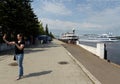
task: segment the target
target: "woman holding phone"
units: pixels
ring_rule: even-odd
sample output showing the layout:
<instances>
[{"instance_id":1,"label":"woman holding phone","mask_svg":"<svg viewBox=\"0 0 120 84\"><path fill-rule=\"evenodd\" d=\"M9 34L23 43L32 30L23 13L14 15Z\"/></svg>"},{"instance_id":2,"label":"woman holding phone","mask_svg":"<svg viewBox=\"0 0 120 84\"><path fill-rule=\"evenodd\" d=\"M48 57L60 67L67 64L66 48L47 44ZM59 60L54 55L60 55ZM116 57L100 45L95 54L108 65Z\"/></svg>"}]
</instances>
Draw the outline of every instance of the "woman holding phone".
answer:
<instances>
[{"instance_id":1,"label":"woman holding phone","mask_svg":"<svg viewBox=\"0 0 120 84\"><path fill-rule=\"evenodd\" d=\"M11 45L15 45L15 56L18 64L19 70L19 74L17 78L17 80L21 79L23 75L23 63L24 53L24 49L25 43L23 39L23 35L21 34L17 34L17 41L12 41L10 42L6 40L6 33L3 37L3 39L7 44Z\"/></svg>"}]
</instances>

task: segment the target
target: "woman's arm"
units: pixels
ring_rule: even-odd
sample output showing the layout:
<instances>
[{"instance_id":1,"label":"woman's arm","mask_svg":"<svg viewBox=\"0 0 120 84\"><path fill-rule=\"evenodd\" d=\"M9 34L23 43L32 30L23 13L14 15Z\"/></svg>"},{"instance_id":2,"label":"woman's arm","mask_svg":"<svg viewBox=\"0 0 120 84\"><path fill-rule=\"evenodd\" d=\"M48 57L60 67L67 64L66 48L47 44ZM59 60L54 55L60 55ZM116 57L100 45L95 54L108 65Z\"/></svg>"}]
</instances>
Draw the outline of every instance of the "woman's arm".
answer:
<instances>
[{"instance_id":1,"label":"woman's arm","mask_svg":"<svg viewBox=\"0 0 120 84\"><path fill-rule=\"evenodd\" d=\"M21 44L19 47L19 45L15 43L15 46L20 50L22 50L24 48L24 44Z\"/></svg>"},{"instance_id":2,"label":"woman's arm","mask_svg":"<svg viewBox=\"0 0 120 84\"><path fill-rule=\"evenodd\" d=\"M12 42L7 41L6 38L6 34L4 34L3 39L5 42L6 43L10 45L14 45L16 43L14 41Z\"/></svg>"}]
</instances>

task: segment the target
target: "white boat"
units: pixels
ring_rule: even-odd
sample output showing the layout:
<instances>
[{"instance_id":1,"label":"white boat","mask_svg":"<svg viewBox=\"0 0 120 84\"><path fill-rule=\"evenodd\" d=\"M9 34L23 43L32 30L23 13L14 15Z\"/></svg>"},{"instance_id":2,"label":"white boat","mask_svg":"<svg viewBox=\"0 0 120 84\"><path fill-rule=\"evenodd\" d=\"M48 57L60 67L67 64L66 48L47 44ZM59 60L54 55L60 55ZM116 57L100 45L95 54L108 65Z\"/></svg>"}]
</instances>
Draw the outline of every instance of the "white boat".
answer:
<instances>
[{"instance_id":1,"label":"white boat","mask_svg":"<svg viewBox=\"0 0 120 84\"><path fill-rule=\"evenodd\" d=\"M80 39L80 41L95 42L113 42L120 41L116 38L117 37L112 35L112 34L101 34L103 35L98 35L95 37L96 36L92 37L87 36L89 37L85 39Z\"/></svg>"},{"instance_id":2,"label":"white boat","mask_svg":"<svg viewBox=\"0 0 120 84\"><path fill-rule=\"evenodd\" d=\"M73 32L71 32L63 33L60 38L60 40L68 43L73 43L80 38L76 35L75 34L75 30L73 28Z\"/></svg>"}]
</instances>

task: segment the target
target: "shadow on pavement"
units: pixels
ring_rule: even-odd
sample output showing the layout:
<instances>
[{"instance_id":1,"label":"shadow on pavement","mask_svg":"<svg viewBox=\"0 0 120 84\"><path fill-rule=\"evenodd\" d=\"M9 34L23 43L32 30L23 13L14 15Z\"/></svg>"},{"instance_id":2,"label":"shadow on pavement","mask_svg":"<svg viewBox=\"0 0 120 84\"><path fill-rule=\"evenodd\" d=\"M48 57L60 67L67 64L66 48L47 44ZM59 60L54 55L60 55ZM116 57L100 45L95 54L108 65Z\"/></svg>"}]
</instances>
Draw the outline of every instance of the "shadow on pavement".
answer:
<instances>
[{"instance_id":1,"label":"shadow on pavement","mask_svg":"<svg viewBox=\"0 0 120 84\"><path fill-rule=\"evenodd\" d=\"M61 46L57 44L50 42L52 43L46 44L42 44L30 46L26 48L25 49L25 54L32 53L42 51L48 50L46 48L59 47Z\"/></svg>"},{"instance_id":2,"label":"shadow on pavement","mask_svg":"<svg viewBox=\"0 0 120 84\"><path fill-rule=\"evenodd\" d=\"M34 77L44 75L49 74L53 71L50 70L49 71L45 71L32 73L29 74L24 76L24 78Z\"/></svg>"},{"instance_id":3,"label":"shadow on pavement","mask_svg":"<svg viewBox=\"0 0 120 84\"><path fill-rule=\"evenodd\" d=\"M60 45L53 42L46 44L38 44L34 45L26 46L24 51L25 53L26 54L38 52L41 52L47 50L46 48L56 47L60 47ZM0 51L0 56L4 56L2 57L7 56L13 56L14 54L14 49L12 49L10 50ZM0 58L0 60L4 60L2 59ZM36 50L36 48L37 48L37 49Z\"/></svg>"},{"instance_id":4,"label":"shadow on pavement","mask_svg":"<svg viewBox=\"0 0 120 84\"><path fill-rule=\"evenodd\" d=\"M49 48L54 47L58 47L61 46L52 42L51 43L45 44L40 44L32 45L26 48Z\"/></svg>"},{"instance_id":5,"label":"shadow on pavement","mask_svg":"<svg viewBox=\"0 0 120 84\"><path fill-rule=\"evenodd\" d=\"M40 51L39 49L37 50L28 49L24 51L25 54L38 52L42 51L46 51L42 49Z\"/></svg>"}]
</instances>

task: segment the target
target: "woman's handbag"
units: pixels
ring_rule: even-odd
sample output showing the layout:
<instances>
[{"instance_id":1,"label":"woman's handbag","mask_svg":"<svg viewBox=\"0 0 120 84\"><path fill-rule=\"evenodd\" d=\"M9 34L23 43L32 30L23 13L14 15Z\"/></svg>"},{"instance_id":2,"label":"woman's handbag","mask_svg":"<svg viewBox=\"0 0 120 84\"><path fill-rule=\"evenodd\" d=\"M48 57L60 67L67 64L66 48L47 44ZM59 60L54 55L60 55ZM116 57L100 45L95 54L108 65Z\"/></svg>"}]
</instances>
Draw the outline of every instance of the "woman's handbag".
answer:
<instances>
[{"instance_id":1,"label":"woman's handbag","mask_svg":"<svg viewBox=\"0 0 120 84\"><path fill-rule=\"evenodd\" d=\"M14 55L13 60L17 61L16 60L16 55Z\"/></svg>"}]
</instances>

